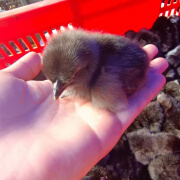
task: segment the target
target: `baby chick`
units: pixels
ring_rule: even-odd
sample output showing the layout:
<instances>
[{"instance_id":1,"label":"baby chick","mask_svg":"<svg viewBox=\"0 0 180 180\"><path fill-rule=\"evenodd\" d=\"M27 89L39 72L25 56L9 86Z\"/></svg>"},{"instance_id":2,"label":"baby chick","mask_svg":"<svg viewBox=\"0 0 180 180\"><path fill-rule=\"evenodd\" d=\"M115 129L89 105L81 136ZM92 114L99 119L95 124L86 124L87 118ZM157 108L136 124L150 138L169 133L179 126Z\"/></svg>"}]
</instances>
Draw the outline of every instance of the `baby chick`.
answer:
<instances>
[{"instance_id":1,"label":"baby chick","mask_svg":"<svg viewBox=\"0 0 180 180\"><path fill-rule=\"evenodd\" d=\"M168 94L174 98L178 101L180 102L180 85L178 80L174 80L176 81L171 81L165 84L164 88L163 86L163 92L167 94Z\"/></svg>"},{"instance_id":2,"label":"baby chick","mask_svg":"<svg viewBox=\"0 0 180 180\"><path fill-rule=\"evenodd\" d=\"M138 43L141 47L143 47L148 44L154 44L158 49L158 53L155 58L159 57L163 57L164 56L162 51L161 50L161 41L158 35L145 28L140 29L137 33L135 31L131 30L130 30L126 32L125 32L124 36L129 39L133 41Z\"/></svg>"},{"instance_id":3,"label":"baby chick","mask_svg":"<svg viewBox=\"0 0 180 180\"><path fill-rule=\"evenodd\" d=\"M43 71L46 77L53 83L54 89L54 98L57 99L60 97L74 96L92 102L93 106L99 108L108 110L112 112L116 112L121 109L127 107L127 97L133 94L142 84L145 80L149 64L148 58L146 52L143 50L136 44L123 37L114 35L88 32L81 30L70 30L61 33L53 38L46 47L43 56Z\"/></svg>"},{"instance_id":4,"label":"baby chick","mask_svg":"<svg viewBox=\"0 0 180 180\"><path fill-rule=\"evenodd\" d=\"M175 26L167 17L162 16L158 18L157 18L152 27L151 30L153 32L159 36L161 40L161 45L162 51L163 53L167 53L170 50L177 46L179 42L178 36L178 32L176 27Z\"/></svg>"},{"instance_id":5,"label":"baby chick","mask_svg":"<svg viewBox=\"0 0 180 180\"><path fill-rule=\"evenodd\" d=\"M174 154L160 155L154 158L150 163L148 168L149 170L150 175L152 179L153 180L179 180L180 178L180 172L179 174L180 166L180 154L178 153Z\"/></svg>"},{"instance_id":6,"label":"baby chick","mask_svg":"<svg viewBox=\"0 0 180 180\"><path fill-rule=\"evenodd\" d=\"M171 22L173 25L174 23L174 25L177 30L178 34L175 34L175 38L177 39L177 42L180 42L180 17L176 15L173 15L168 18Z\"/></svg>"},{"instance_id":7,"label":"baby chick","mask_svg":"<svg viewBox=\"0 0 180 180\"><path fill-rule=\"evenodd\" d=\"M177 46L177 47L167 53L166 58L166 59L173 68L177 68L180 64L180 45Z\"/></svg>"},{"instance_id":8,"label":"baby chick","mask_svg":"<svg viewBox=\"0 0 180 180\"><path fill-rule=\"evenodd\" d=\"M163 125L163 130L167 132L175 133L176 135L176 130L180 130L180 123L179 119L180 113L180 106L179 101L170 95L168 94L165 94L162 90L162 92L158 94L157 99L157 101L161 104L164 109L165 117L166 115L166 120L164 124ZM172 94L173 88L172 91L169 90L169 94L170 93L174 96L176 95L174 92ZM165 91L167 91L168 92L166 87ZM176 97L177 98L179 96L176 96Z\"/></svg>"},{"instance_id":9,"label":"baby chick","mask_svg":"<svg viewBox=\"0 0 180 180\"><path fill-rule=\"evenodd\" d=\"M137 33L134 39L132 40L136 42L137 42L143 47L148 44L154 44L158 49L158 53L155 57L155 58L159 57L163 57L163 53L161 49L162 49L161 46L161 41L158 35L145 28L143 28L138 32Z\"/></svg>"},{"instance_id":10,"label":"baby chick","mask_svg":"<svg viewBox=\"0 0 180 180\"><path fill-rule=\"evenodd\" d=\"M150 102L146 107L133 122L126 131L127 132L131 132L142 128L146 128L150 130L150 132L159 132L161 131L161 127L164 120L164 114L163 109L160 104L156 101L152 102Z\"/></svg>"},{"instance_id":11,"label":"baby chick","mask_svg":"<svg viewBox=\"0 0 180 180\"><path fill-rule=\"evenodd\" d=\"M150 161L158 155L164 155L172 153L176 153L179 152L180 148L180 140L176 135L169 133L161 132L153 134L149 130L144 128L130 133L128 133L127 137L129 142L130 148L134 154L137 161L145 165L149 164Z\"/></svg>"},{"instance_id":12,"label":"baby chick","mask_svg":"<svg viewBox=\"0 0 180 180\"><path fill-rule=\"evenodd\" d=\"M124 36L129 39L132 40L135 38L136 34L137 33L133 30L129 30L125 32Z\"/></svg>"}]
</instances>

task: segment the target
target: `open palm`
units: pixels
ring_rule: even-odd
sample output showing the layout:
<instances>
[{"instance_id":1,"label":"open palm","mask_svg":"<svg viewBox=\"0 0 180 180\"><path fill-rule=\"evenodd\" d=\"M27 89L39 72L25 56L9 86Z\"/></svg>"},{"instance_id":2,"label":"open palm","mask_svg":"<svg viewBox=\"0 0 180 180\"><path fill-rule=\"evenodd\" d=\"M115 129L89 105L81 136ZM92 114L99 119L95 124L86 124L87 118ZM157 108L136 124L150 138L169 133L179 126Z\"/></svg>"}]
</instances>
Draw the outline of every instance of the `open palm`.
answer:
<instances>
[{"instance_id":1,"label":"open palm","mask_svg":"<svg viewBox=\"0 0 180 180\"><path fill-rule=\"evenodd\" d=\"M56 101L53 100L53 89L50 81L32 81L31 79L38 74L42 66L40 58L36 53L29 53L11 66L5 69L0 71L0 161L0 179L37 180L71 180L69 179L77 180L81 179L94 165L110 151L117 142L123 133L143 109L160 90L163 86L165 82L165 78L161 73L167 68L168 64L162 57L151 61L151 67L148 74L148 78L146 84L135 94L129 98L129 105L127 109L115 114L102 110L94 109L89 102L84 102L77 99L67 98ZM151 60L157 54L157 48L152 45L148 45L145 48Z\"/></svg>"}]
</instances>

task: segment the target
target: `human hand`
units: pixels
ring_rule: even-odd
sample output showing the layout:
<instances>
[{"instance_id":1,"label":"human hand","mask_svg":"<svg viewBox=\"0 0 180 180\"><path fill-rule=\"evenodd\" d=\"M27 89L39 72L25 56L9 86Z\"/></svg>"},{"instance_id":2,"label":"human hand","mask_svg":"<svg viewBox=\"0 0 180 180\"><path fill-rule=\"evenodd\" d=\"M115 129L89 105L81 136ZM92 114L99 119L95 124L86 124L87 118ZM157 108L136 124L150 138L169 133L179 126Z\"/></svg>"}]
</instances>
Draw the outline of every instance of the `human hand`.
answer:
<instances>
[{"instance_id":1,"label":"human hand","mask_svg":"<svg viewBox=\"0 0 180 180\"><path fill-rule=\"evenodd\" d=\"M102 158L113 148L123 133L143 109L161 89L165 83L165 78L161 73L167 68L168 64L162 57L151 61L151 67L149 71L147 81L141 89L129 99L129 106L124 110L116 114L93 108L89 102L84 102L80 100L68 98L60 99L57 101L53 101L53 88L49 80L39 82L30 80L38 74L42 66L39 56L35 53L29 53L11 66L5 69L0 71L0 150L0 157L1 161L0 168L0 179L37 180L49 180L53 179L70 180L79 180ZM157 54L157 48L151 45L144 47L151 60Z\"/></svg>"}]
</instances>

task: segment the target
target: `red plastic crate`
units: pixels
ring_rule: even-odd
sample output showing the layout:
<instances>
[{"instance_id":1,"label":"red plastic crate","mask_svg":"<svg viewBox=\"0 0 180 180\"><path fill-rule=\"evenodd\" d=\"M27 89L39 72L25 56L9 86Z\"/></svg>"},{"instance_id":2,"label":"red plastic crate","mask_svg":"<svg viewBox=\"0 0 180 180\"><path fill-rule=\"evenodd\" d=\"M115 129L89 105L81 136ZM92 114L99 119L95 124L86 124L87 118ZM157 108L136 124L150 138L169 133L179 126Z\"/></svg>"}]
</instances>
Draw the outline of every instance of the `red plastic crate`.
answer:
<instances>
[{"instance_id":1,"label":"red plastic crate","mask_svg":"<svg viewBox=\"0 0 180 180\"><path fill-rule=\"evenodd\" d=\"M174 3L174 0L171 0L171 4L167 5L169 0L165 0L165 6L161 9L161 0L120 0L80 0L45 0L40 2L15 9L0 13L0 69L4 68L13 63L29 51L42 52L44 45L40 44L36 35L41 36L42 40L45 44L47 40L45 36L45 31L51 34L53 29L59 30L61 26L67 27L68 23L72 23L74 27L81 27L90 30L107 32L115 34L122 34L126 31L132 29L137 31L144 27L150 28L160 13L163 15L169 10L169 14L171 13L171 9L175 8L175 14L179 6L179 0ZM32 43L27 38L27 36L31 37L36 46L32 47ZM22 46L22 41L24 42L24 46ZM13 42L15 46L12 45Z\"/></svg>"},{"instance_id":2,"label":"red plastic crate","mask_svg":"<svg viewBox=\"0 0 180 180\"><path fill-rule=\"evenodd\" d=\"M167 16L167 17L174 14L179 15L180 1L180 0L163 0L165 1L163 5L164 6L161 6L160 12L160 16Z\"/></svg>"}]
</instances>

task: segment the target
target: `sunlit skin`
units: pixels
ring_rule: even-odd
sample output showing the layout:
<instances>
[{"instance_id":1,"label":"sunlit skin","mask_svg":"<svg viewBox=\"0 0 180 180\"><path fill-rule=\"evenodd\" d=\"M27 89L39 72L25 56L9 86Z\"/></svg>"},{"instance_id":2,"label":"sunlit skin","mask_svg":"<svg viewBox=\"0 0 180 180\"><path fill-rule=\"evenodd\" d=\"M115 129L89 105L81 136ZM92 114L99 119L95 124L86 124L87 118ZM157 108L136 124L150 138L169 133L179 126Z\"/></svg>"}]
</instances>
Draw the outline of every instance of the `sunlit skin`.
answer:
<instances>
[{"instance_id":1,"label":"sunlit skin","mask_svg":"<svg viewBox=\"0 0 180 180\"><path fill-rule=\"evenodd\" d=\"M89 102L84 102L77 99L67 98L59 99L55 101L53 98L53 86L49 80L39 82L30 80L37 75L42 67L41 61L39 55L33 52L26 55L11 66L5 69L0 71L0 150L0 179L7 180L11 179L26 180L79 180L102 158L113 148L123 133L143 109L161 89L165 83L165 77L161 74L168 66L167 60L160 58L152 60L158 51L156 47L152 45L144 47L151 61L147 80L143 87L136 93L128 99L129 103L128 107L124 110L115 114L102 110L94 109Z\"/></svg>"}]
</instances>

